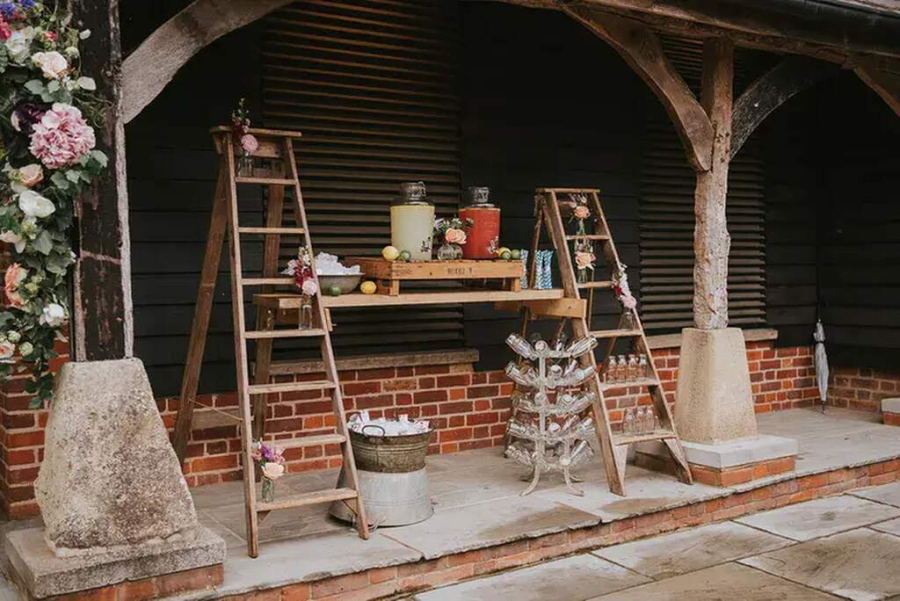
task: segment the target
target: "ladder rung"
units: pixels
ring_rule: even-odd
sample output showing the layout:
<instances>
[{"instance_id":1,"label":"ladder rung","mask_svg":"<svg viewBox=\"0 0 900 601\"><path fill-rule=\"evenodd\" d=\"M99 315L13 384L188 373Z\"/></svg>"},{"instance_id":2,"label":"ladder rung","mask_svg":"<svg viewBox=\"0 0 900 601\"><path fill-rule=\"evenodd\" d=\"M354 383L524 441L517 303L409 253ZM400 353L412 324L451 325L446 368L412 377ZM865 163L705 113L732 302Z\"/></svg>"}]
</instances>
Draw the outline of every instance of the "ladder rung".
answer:
<instances>
[{"instance_id":1,"label":"ladder rung","mask_svg":"<svg viewBox=\"0 0 900 601\"><path fill-rule=\"evenodd\" d=\"M658 440L662 440L676 438L676 434L674 432L667 430L658 430L650 433L631 435L613 435L613 444L617 445L621 445Z\"/></svg>"},{"instance_id":2,"label":"ladder rung","mask_svg":"<svg viewBox=\"0 0 900 601\"><path fill-rule=\"evenodd\" d=\"M297 227L239 227L238 232L242 234L296 234L300 235L305 233L305 229Z\"/></svg>"},{"instance_id":3,"label":"ladder rung","mask_svg":"<svg viewBox=\"0 0 900 601\"><path fill-rule=\"evenodd\" d=\"M567 235L566 238L568 240L580 240L584 239L591 240L609 240L611 236L604 234L588 234L584 235Z\"/></svg>"},{"instance_id":4,"label":"ladder rung","mask_svg":"<svg viewBox=\"0 0 900 601\"><path fill-rule=\"evenodd\" d=\"M308 329L285 329L273 330L251 331L244 332L247 339L271 339L294 338L324 336L324 330L317 328L312 328Z\"/></svg>"},{"instance_id":5,"label":"ladder rung","mask_svg":"<svg viewBox=\"0 0 900 601\"><path fill-rule=\"evenodd\" d=\"M309 493L302 493L284 497L269 503L263 502L257 502L257 512L265 512L273 510L292 508L343 500L354 499L358 497L357 491L349 488L338 488L338 489L318 491Z\"/></svg>"},{"instance_id":6,"label":"ladder rung","mask_svg":"<svg viewBox=\"0 0 900 601\"><path fill-rule=\"evenodd\" d=\"M333 389L336 387L334 382L327 380L321 380L319 381L291 382L283 383L277 383L257 384L248 386L248 390L251 395L269 393L289 392L310 390Z\"/></svg>"},{"instance_id":7,"label":"ladder rung","mask_svg":"<svg viewBox=\"0 0 900 601\"><path fill-rule=\"evenodd\" d=\"M214 428L240 425L242 421L240 409L232 407L225 409L215 409L209 408L194 411L191 423L191 430L201 430Z\"/></svg>"},{"instance_id":8,"label":"ladder rung","mask_svg":"<svg viewBox=\"0 0 900 601\"><path fill-rule=\"evenodd\" d=\"M588 289L605 289L614 287L612 281L593 281L591 282L579 283L578 286L579 288Z\"/></svg>"},{"instance_id":9,"label":"ladder rung","mask_svg":"<svg viewBox=\"0 0 900 601\"><path fill-rule=\"evenodd\" d=\"M288 178L253 177L236 177L235 182L239 184L258 184L279 185L283 185L287 186L296 184L295 180Z\"/></svg>"},{"instance_id":10,"label":"ladder rung","mask_svg":"<svg viewBox=\"0 0 900 601\"><path fill-rule=\"evenodd\" d=\"M280 278L275 277L271 278L242 278L241 283L245 286L279 285L291 285L296 283L295 278L286 277Z\"/></svg>"},{"instance_id":11,"label":"ladder rung","mask_svg":"<svg viewBox=\"0 0 900 601\"><path fill-rule=\"evenodd\" d=\"M659 386L660 382L656 379L652 378L642 378L631 381L615 382L605 382L601 383L601 389L605 391L608 390L622 388L628 388L642 386L648 387L651 386Z\"/></svg>"},{"instance_id":12,"label":"ladder rung","mask_svg":"<svg viewBox=\"0 0 900 601\"><path fill-rule=\"evenodd\" d=\"M279 440L273 442L281 450L332 444L341 444L346 441L346 437L335 433L331 434L308 436L291 439Z\"/></svg>"},{"instance_id":13,"label":"ladder rung","mask_svg":"<svg viewBox=\"0 0 900 601\"><path fill-rule=\"evenodd\" d=\"M633 337L640 336L642 332L636 329L612 329L610 330L605 330L591 331L590 335L595 338L601 339L623 337Z\"/></svg>"}]
</instances>

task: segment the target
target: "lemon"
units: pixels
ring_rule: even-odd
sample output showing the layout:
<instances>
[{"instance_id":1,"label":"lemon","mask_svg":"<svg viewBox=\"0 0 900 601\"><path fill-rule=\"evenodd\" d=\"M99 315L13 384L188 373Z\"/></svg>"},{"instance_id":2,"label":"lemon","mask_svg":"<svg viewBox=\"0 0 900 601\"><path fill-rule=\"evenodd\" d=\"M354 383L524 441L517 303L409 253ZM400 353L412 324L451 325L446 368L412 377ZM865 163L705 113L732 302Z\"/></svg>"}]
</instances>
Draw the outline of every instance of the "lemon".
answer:
<instances>
[{"instance_id":1,"label":"lemon","mask_svg":"<svg viewBox=\"0 0 900 601\"><path fill-rule=\"evenodd\" d=\"M395 247L390 245L383 248L382 253L383 258L388 261L393 261L397 259L400 255L400 251Z\"/></svg>"},{"instance_id":2,"label":"lemon","mask_svg":"<svg viewBox=\"0 0 900 601\"><path fill-rule=\"evenodd\" d=\"M360 291L364 294L375 294L377 287L375 283L371 281L364 281L360 286Z\"/></svg>"},{"instance_id":3,"label":"lemon","mask_svg":"<svg viewBox=\"0 0 900 601\"><path fill-rule=\"evenodd\" d=\"M497 256L502 258L503 253L511 253L511 250L507 247L500 247L497 252Z\"/></svg>"}]
</instances>

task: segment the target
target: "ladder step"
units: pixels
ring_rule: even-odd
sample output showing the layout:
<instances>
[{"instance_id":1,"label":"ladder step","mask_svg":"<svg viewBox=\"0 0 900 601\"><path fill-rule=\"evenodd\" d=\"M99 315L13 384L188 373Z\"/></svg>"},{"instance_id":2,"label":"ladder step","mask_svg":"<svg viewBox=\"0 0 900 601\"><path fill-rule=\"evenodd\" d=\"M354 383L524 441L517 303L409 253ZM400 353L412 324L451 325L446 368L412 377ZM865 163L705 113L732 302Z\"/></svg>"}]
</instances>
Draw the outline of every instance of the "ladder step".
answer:
<instances>
[{"instance_id":1,"label":"ladder step","mask_svg":"<svg viewBox=\"0 0 900 601\"><path fill-rule=\"evenodd\" d=\"M279 285L291 285L296 283L295 278L285 277L273 277L271 278L242 278L241 283L245 286Z\"/></svg>"},{"instance_id":2,"label":"ladder step","mask_svg":"<svg viewBox=\"0 0 900 601\"><path fill-rule=\"evenodd\" d=\"M286 329L274 330L252 331L248 331L244 334L247 339L279 339L292 338L311 337L324 336L325 333L323 329L313 328L307 329Z\"/></svg>"},{"instance_id":3,"label":"ladder step","mask_svg":"<svg viewBox=\"0 0 900 601\"><path fill-rule=\"evenodd\" d=\"M299 448L332 444L342 444L347 440L345 436L334 433L331 434L308 436L291 439L277 440L273 443L281 450Z\"/></svg>"},{"instance_id":4,"label":"ladder step","mask_svg":"<svg viewBox=\"0 0 900 601\"><path fill-rule=\"evenodd\" d=\"M603 391L615 389L628 388L642 386L646 387L653 386L659 386L660 384L659 380L652 378L641 378L633 381L617 382L602 382L600 386Z\"/></svg>"},{"instance_id":5,"label":"ladder step","mask_svg":"<svg viewBox=\"0 0 900 601\"><path fill-rule=\"evenodd\" d=\"M221 427L234 426L239 426L242 421L240 408L229 408L227 409L208 409L196 410L193 414L191 425L191 430L201 430Z\"/></svg>"},{"instance_id":6,"label":"ladder step","mask_svg":"<svg viewBox=\"0 0 900 601\"><path fill-rule=\"evenodd\" d=\"M627 435L622 435L614 434L613 439L613 443L616 445L622 445L659 440L673 439L677 437L674 432L667 430L659 430L645 434Z\"/></svg>"},{"instance_id":7,"label":"ladder step","mask_svg":"<svg viewBox=\"0 0 900 601\"><path fill-rule=\"evenodd\" d=\"M604 234L587 234L585 235L567 235L566 238L568 240L609 240L611 236Z\"/></svg>"},{"instance_id":8,"label":"ladder step","mask_svg":"<svg viewBox=\"0 0 900 601\"><path fill-rule=\"evenodd\" d=\"M294 382L280 383L257 384L248 386L248 390L251 395L259 394L302 391L311 390L334 389L336 386L334 382L327 380L319 381Z\"/></svg>"},{"instance_id":9,"label":"ladder step","mask_svg":"<svg viewBox=\"0 0 900 601\"><path fill-rule=\"evenodd\" d=\"M305 229L297 227L239 227L238 232L242 234L294 234L301 235L305 233Z\"/></svg>"},{"instance_id":10,"label":"ladder step","mask_svg":"<svg viewBox=\"0 0 900 601\"><path fill-rule=\"evenodd\" d=\"M256 184L279 185L283 185L287 186L296 184L295 179L285 178L255 177L236 177L235 182L239 184Z\"/></svg>"},{"instance_id":11,"label":"ladder step","mask_svg":"<svg viewBox=\"0 0 900 601\"><path fill-rule=\"evenodd\" d=\"M577 288L588 289L608 289L613 287L613 281L593 281L591 282L579 283Z\"/></svg>"},{"instance_id":12,"label":"ladder step","mask_svg":"<svg viewBox=\"0 0 900 601\"><path fill-rule=\"evenodd\" d=\"M641 330L635 329L612 329L610 330L605 330L591 331L590 335L595 338L602 339L622 337L636 337L642 334Z\"/></svg>"},{"instance_id":13,"label":"ladder step","mask_svg":"<svg viewBox=\"0 0 900 601\"><path fill-rule=\"evenodd\" d=\"M287 496L269 503L263 502L257 503L257 512L265 512L273 510L292 508L343 500L354 499L358 497L357 491L349 488L338 488L338 489L318 491L309 493L303 493Z\"/></svg>"}]
</instances>

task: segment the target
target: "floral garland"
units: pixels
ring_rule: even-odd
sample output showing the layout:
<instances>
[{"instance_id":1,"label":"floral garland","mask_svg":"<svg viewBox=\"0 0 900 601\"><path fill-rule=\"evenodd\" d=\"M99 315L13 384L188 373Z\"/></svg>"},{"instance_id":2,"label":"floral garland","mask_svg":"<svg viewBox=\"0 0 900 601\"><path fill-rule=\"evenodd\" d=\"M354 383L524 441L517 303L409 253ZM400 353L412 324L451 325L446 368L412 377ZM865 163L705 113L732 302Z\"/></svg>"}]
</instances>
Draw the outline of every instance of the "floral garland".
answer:
<instances>
[{"instance_id":1,"label":"floral garland","mask_svg":"<svg viewBox=\"0 0 900 601\"><path fill-rule=\"evenodd\" d=\"M619 262L617 267L617 271L613 279L613 291L616 298L622 305L625 309L632 310L636 308L637 302L631 293L628 281L628 277L626 272L627 266Z\"/></svg>"},{"instance_id":2,"label":"floral garland","mask_svg":"<svg viewBox=\"0 0 900 601\"><path fill-rule=\"evenodd\" d=\"M31 369L33 379L25 389L35 395L32 404L37 406L51 397L53 378L48 362L55 357L54 342L62 337L68 321L68 273L76 258L71 247L69 231L73 222L73 209L76 199L105 169L108 157L96 149L95 128L102 124L103 105L92 92L97 89L93 79L80 75L80 42L90 36L89 30L81 31L69 26L70 17L33 0L0 1L0 165L0 241L8 243L11 262L4 274L5 307L0 310L0 376L9 377L19 364L19 370Z\"/></svg>"}]
</instances>

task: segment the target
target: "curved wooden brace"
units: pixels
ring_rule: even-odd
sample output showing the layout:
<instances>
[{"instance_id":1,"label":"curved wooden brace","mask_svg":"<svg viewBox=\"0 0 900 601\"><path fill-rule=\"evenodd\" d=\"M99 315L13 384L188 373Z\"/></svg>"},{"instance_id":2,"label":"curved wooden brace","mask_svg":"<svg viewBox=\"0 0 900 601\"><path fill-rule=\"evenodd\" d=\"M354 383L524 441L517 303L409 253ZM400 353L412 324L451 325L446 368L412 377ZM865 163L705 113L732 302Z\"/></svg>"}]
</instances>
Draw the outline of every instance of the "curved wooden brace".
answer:
<instances>
[{"instance_id":1,"label":"curved wooden brace","mask_svg":"<svg viewBox=\"0 0 900 601\"><path fill-rule=\"evenodd\" d=\"M900 66L889 69L880 69L875 63L865 63L856 67L854 71L860 78L864 82L878 94L899 117L900 115Z\"/></svg>"},{"instance_id":2,"label":"curved wooden brace","mask_svg":"<svg viewBox=\"0 0 900 601\"><path fill-rule=\"evenodd\" d=\"M794 95L820 81L837 73L841 69L838 65L799 55L793 55L786 58L751 84L743 93L735 103L732 118L731 159L735 156L749 137L766 117Z\"/></svg>"},{"instance_id":3,"label":"curved wooden brace","mask_svg":"<svg viewBox=\"0 0 900 601\"><path fill-rule=\"evenodd\" d=\"M156 30L122 63L122 116L125 123L129 122L157 97L180 69L186 63L203 48L220 37L255 21L280 7L290 4L292 0L196 0Z\"/></svg>"},{"instance_id":4,"label":"curved wooden brace","mask_svg":"<svg viewBox=\"0 0 900 601\"><path fill-rule=\"evenodd\" d=\"M641 77L660 99L673 122L685 148L690 162L697 171L705 172L710 169L714 132L709 117L684 81L668 60L655 33L650 29L636 22L597 10L574 5L562 5L562 11L583 25L612 46Z\"/></svg>"}]
</instances>

